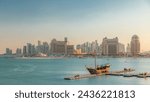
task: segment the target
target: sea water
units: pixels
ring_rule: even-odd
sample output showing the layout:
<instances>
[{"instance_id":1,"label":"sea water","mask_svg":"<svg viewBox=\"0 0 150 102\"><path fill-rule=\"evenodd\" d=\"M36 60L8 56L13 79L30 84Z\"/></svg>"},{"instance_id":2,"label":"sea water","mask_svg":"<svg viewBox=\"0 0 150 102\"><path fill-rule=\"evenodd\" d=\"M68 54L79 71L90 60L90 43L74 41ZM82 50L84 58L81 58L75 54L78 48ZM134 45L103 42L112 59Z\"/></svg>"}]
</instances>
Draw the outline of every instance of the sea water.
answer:
<instances>
[{"instance_id":1,"label":"sea water","mask_svg":"<svg viewBox=\"0 0 150 102\"><path fill-rule=\"evenodd\" d=\"M127 77L119 76L103 76L88 78L86 78L78 80L64 80L65 77L73 76L79 74L88 74L88 71L87 71L85 66L93 66L94 68L94 58L44 58L0 58L0 84L3 85L143 85L150 84L150 77L148 78ZM150 72L150 58L97 58L97 64L100 64L98 65L109 63L111 66L111 71L119 70L123 70L123 68L134 68L136 73L143 72Z\"/></svg>"}]
</instances>

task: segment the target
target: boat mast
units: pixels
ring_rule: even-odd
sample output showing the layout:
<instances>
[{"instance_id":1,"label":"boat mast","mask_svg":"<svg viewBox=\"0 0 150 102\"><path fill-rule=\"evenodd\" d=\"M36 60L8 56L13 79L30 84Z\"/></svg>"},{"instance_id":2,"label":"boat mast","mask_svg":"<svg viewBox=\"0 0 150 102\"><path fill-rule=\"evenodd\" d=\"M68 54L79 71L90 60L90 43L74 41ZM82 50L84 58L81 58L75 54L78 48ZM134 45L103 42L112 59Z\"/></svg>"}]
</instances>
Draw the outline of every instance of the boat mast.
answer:
<instances>
[{"instance_id":1,"label":"boat mast","mask_svg":"<svg viewBox=\"0 0 150 102\"><path fill-rule=\"evenodd\" d=\"M94 51L95 57L95 70L96 68L96 50Z\"/></svg>"}]
</instances>

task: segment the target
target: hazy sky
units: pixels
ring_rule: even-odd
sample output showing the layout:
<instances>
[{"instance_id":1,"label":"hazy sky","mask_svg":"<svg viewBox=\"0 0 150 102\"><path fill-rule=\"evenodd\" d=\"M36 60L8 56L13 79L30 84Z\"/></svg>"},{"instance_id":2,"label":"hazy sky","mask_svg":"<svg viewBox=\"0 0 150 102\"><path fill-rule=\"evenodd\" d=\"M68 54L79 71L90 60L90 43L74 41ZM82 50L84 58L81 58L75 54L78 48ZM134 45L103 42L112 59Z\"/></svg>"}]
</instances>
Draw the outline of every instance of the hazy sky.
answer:
<instances>
[{"instance_id":1,"label":"hazy sky","mask_svg":"<svg viewBox=\"0 0 150 102\"><path fill-rule=\"evenodd\" d=\"M6 47L13 49L13 50L24 45L28 42L32 43L37 44L37 40L46 41L50 42L54 38L63 41L64 37L68 37L70 44L79 44L87 41L91 41L98 40L99 43L101 43L103 38L106 36L109 38L118 37L120 42L126 45L126 44L130 42L132 35L136 34L140 37L141 45L141 50L144 51L150 50L150 0L0 0L0 53L4 53Z\"/></svg>"}]
</instances>

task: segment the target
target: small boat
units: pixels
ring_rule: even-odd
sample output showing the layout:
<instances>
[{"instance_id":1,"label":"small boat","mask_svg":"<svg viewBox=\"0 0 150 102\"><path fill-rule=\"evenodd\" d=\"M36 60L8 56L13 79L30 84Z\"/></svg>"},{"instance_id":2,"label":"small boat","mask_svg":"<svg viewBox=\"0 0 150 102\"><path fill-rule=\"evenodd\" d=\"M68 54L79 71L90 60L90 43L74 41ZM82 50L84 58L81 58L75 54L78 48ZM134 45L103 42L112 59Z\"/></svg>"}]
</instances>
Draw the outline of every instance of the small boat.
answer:
<instances>
[{"instance_id":1,"label":"small boat","mask_svg":"<svg viewBox=\"0 0 150 102\"><path fill-rule=\"evenodd\" d=\"M80 79L80 75L78 74L76 75L75 75L72 77L67 77L63 79L67 80L76 80Z\"/></svg>"},{"instance_id":2,"label":"small boat","mask_svg":"<svg viewBox=\"0 0 150 102\"><path fill-rule=\"evenodd\" d=\"M146 78L148 74L146 71L145 73L141 73L136 76L139 78Z\"/></svg>"},{"instance_id":3,"label":"small boat","mask_svg":"<svg viewBox=\"0 0 150 102\"><path fill-rule=\"evenodd\" d=\"M73 77L76 79L80 79L80 75L78 74Z\"/></svg>"}]
</instances>

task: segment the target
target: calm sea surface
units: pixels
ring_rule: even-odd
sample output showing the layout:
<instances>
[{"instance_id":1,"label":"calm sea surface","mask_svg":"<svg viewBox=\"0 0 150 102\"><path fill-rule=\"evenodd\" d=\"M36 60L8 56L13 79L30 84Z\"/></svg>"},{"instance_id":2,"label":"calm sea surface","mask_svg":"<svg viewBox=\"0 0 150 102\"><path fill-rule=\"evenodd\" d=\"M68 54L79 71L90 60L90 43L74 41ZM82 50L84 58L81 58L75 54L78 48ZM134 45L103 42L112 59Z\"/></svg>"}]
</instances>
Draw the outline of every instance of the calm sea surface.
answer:
<instances>
[{"instance_id":1,"label":"calm sea surface","mask_svg":"<svg viewBox=\"0 0 150 102\"><path fill-rule=\"evenodd\" d=\"M88 72L85 67L85 65L90 66L94 66L94 59L92 58L83 58L81 59L77 58L73 58L53 59L36 59L10 58L0 58L0 84L3 85L5 84L10 85L142 85L150 84L150 78L145 78L147 79L142 78L130 77L128 78L120 76L103 76L91 78L87 78L78 80L64 80L64 77L72 76L78 74L87 74ZM126 67L130 67L134 68L137 72L150 72L150 58L97 58L97 64L101 64L110 63L112 71L116 70L120 70Z\"/></svg>"}]
</instances>

